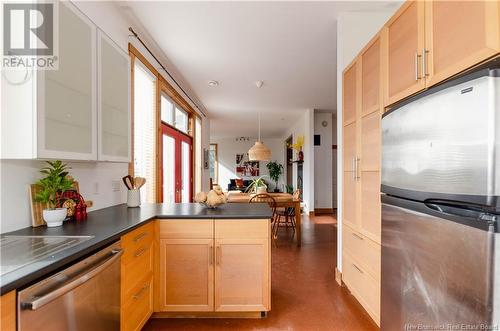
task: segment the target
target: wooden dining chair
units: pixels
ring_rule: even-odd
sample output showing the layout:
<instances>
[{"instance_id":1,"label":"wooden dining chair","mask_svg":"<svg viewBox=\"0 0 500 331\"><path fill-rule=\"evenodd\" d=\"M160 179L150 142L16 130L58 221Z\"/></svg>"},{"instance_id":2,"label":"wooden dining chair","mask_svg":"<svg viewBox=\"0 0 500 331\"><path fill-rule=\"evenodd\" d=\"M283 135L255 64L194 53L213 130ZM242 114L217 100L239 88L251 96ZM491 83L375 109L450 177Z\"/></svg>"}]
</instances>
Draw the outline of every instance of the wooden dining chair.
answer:
<instances>
[{"instance_id":1,"label":"wooden dining chair","mask_svg":"<svg viewBox=\"0 0 500 331\"><path fill-rule=\"evenodd\" d=\"M276 211L276 217L275 226L273 227L274 233L273 231L273 236L277 239L277 233L280 226L286 228L291 227L293 231L292 238L294 237L296 228L295 211L295 207L288 207ZM300 199L300 190L298 189L293 192L293 200L297 200ZM284 218L284 221L281 220Z\"/></svg>"},{"instance_id":2,"label":"wooden dining chair","mask_svg":"<svg viewBox=\"0 0 500 331\"><path fill-rule=\"evenodd\" d=\"M268 203L269 206L272 210L271 227L271 232L274 240L275 238L276 216L276 200L270 195L266 193L263 193L255 195L248 201L251 203Z\"/></svg>"}]
</instances>

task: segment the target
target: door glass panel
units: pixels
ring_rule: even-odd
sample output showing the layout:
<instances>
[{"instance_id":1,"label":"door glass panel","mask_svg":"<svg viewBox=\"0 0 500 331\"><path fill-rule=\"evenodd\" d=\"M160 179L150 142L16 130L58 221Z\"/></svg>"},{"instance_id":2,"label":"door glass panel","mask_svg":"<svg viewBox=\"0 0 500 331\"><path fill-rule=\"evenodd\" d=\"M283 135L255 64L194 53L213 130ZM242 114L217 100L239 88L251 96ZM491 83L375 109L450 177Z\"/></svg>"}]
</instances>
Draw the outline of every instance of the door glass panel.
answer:
<instances>
[{"instance_id":1,"label":"door glass panel","mask_svg":"<svg viewBox=\"0 0 500 331\"><path fill-rule=\"evenodd\" d=\"M174 114L173 105L169 98L163 93L161 95L161 120L166 123L172 125L174 124Z\"/></svg>"},{"instance_id":2,"label":"door glass panel","mask_svg":"<svg viewBox=\"0 0 500 331\"><path fill-rule=\"evenodd\" d=\"M175 140L171 137L163 134L163 202L174 203L175 201Z\"/></svg>"},{"instance_id":3,"label":"door glass panel","mask_svg":"<svg viewBox=\"0 0 500 331\"><path fill-rule=\"evenodd\" d=\"M124 157L128 157L129 153L129 116L128 101L129 97L128 88L128 77L129 73L128 58L122 54L106 39L103 36L100 41L101 57L101 85L102 133L102 153L106 155Z\"/></svg>"},{"instance_id":4,"label":"door glass panel","mask_svg":"<svg viewBox=\"0 0 500 331\"><path fill-rule=\"evenodd\" d=\"M92 153L93 121L92 115L95 107L93 99L95 93L92 78L94 54L93 42L94 30L68 7L62 3L59 7L59 22L60 26L59 33L59 70L48 70L44 72L44 83L45 91L44 95L45 125L45 149L51 150L84 153Z\"/></svg>"},{"instance_id":5,"label":"door glass panel","mask_svg":"<svg viewBox=\"0 0 500 331\"><path fill-rule=\"evenodd\" d=\"M187 133L188 129L188 113L183 110L176 107L175 112L175 127L179 130L185 133Z\"/></svg>"},{"instance_id":6,"label":"door glass panel","mask_svg":"<svg viewBox=\"0 0 500 331\"><path fill-rule=\"evenodd\" d=\"M183 141L181 144L182 148L182 202L190 202L190 170L191 166L190 161L190 144Z\"/></svg>"}]
</instances>

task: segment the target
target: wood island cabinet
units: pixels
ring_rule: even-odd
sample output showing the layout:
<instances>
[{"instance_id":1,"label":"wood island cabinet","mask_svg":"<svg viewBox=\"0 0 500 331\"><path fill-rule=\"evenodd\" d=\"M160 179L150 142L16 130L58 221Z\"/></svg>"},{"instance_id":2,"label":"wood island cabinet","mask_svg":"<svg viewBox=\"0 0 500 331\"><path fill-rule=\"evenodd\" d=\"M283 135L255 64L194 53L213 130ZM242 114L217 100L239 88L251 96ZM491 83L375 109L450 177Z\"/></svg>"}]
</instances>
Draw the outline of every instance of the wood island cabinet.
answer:
<instances>
[{"instance_id":1,"label":"wood island cabinet","mask_svg":"<svg viewBox=\"0 0 500 331\"><path fill-rule=\"evenodd\" d=\"M178 314L187 313L203 313L207 314L232 313L266 312L270 310L270 220L214 219L183 219L179 220L159 220L159 249L157 283L159 287L156 297L155 311Z\"/></svg>"},{"instance_id":2,"label":"wood island cabinet","mask_svg":"<svg viewBox=\"0 0 500 331\"><path fill-rule=\"evenodd\" d=\"M0 297L0 329L3 331L14 331L17 329L16 324L16 291L14 290L5 294Z\"/></svg>"}]
</instances>

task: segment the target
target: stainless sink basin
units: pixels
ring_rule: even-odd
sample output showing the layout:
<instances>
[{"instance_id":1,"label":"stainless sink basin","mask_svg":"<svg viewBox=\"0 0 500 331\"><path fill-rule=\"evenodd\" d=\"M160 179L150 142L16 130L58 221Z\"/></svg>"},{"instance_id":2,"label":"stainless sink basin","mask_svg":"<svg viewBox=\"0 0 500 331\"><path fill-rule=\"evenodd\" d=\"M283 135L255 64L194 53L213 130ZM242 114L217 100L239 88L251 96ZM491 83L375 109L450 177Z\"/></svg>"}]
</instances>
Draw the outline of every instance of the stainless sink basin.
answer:
<instances>
[{"instance_id":1,"label":"stainless sink basin","mask_svg":"<svg viewBox=\"0 0 500 331\"><path fill-rule=\"evenodd\" d=\"M7 236L0 237L0 275L2 275L20 268L32 263L42 260L64 250L75 246L94 237L92 236Z\"/></svg>"}]
</instances>

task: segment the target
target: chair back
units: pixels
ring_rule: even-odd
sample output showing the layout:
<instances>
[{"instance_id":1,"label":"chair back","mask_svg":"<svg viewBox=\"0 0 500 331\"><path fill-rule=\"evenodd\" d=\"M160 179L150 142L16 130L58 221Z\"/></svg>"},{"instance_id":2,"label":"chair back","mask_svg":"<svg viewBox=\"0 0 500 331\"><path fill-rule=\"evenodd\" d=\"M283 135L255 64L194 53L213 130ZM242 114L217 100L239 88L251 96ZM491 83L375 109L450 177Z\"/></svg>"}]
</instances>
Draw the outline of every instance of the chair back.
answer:
<instances>
[{"instance_id":1,"label":"chair back","mask_svg":"<svg viewBox=\"0 0 500 331\"><path fill-rule=\"evenodd\" d=\"M253 196L250 200L249 202L252 203L268 203L268 204L271 208L273 212L273 218L275 213L276 207L276 201L271 195L264 193L261 194L258 194Z\"/></svg>"}]
</instances>

